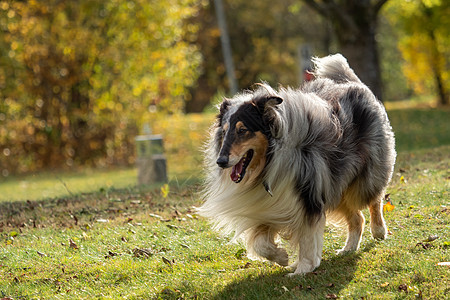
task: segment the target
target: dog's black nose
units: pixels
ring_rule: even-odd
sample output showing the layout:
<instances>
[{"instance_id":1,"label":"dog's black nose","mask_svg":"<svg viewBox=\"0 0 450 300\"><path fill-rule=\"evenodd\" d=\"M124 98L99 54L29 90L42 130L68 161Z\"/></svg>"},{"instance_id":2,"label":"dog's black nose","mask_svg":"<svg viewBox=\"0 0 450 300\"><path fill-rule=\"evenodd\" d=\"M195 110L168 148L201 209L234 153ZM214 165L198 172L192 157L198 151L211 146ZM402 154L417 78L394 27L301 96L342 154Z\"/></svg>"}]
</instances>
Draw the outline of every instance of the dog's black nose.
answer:
<instances>
[{"instance_id":1,"label":"dog's black nose","mask_svg":"<svg viewBox=\"0 0 450 300\"><path fill-rule=\"evenodd\" d=\"M224 168L226 168L228 164L229 161L227 156L221 156L217 159L216 163L217 163L219 167Z\"/></svg>"}]
</instances>

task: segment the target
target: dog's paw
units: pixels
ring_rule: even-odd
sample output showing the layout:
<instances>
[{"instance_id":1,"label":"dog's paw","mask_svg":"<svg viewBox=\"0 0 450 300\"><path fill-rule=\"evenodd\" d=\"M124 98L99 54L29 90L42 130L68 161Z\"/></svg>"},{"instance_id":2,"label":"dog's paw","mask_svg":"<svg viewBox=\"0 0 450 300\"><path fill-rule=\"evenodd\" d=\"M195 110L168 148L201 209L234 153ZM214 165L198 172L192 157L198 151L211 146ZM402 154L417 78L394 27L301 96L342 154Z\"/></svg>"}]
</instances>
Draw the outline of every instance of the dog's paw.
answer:
<instances>
[{"instance_id":1,"label":"dog's paw","mask_svg":"<svg viewBox=\"0 0 450 300\"><path fill-rule=\"evenodd\" d=\"M286 267L289 271L293 271L292 272L296 270L297 267L299 262L298 261L297 259L294 263Z\"/></svg>"},{"instance_id":2,"label":"dog's paw","mask_svg":"<svg viewBox=\"0 0 450 300\"><path fill-rule=\"evenodd\" d=\"M303 274L298 273L292 272L294 273L289 273L284 276L288 277L292 277L300 275L305 275Z\"/></svg>"},{"instance_id":3,"label":"dog's paw","mask_svg":"<svg viewBox=\"0 0 450 300\"><path fill-rule=\"evenodd\" d=\"M378 240L382 240L386 239L387 234L387 230L385 226L379 226L375 227L375 226L371 228L371 232L374 239Z\"/></svg>"},{"instance_id":4,"label":"dog's paw","mask_svg":"<svg viewBox=\"0 0 450 300\"><path fill-rule=\"evenodd\" d=\"M290 277L298 275L303 275L309 273L313 271L317 268L319 264L316 265L314 264L309 263L305 261L305 262L298 263L294 272L292 273L287 274L288 277Z\"/></svg>"},{"instance_id":5,"label":"dog's paw","mask_svg":"<svg viewBox=\"0 0 450 300\"><path fill-rule=\"evenodd\" d=\"M336 255L345 255L352 252L353 251L347 250L344 248L342 249L336 250Z\"/></svg>"},{"instance_id":6,"label":"dog's paw","mask_svg":"<svg viewBox=\"0 0 450 300\"><path fill-rule=\"evenodd\" d=\"M346 246L347 247L341 248L343 249L336 250L336 254L339 255L344 255L352 253L356 251L358 249L354 249Z\"/></svg>"},{"instance_id":7,"label":"dog's paw","mask_svg":"<svg viewBox=\"0 0 450 300\"><path fill-rule=\"evenodd\" d=\"M320 264L321 260L320 256L316 256L318 257L312 257L308 259L305 258L299 261L297 261L289 267L293 267L295 271L286 275L290 277L297 275L303 275L307 273L309 273L315 270Z\"/></svg>"}]
</instances>

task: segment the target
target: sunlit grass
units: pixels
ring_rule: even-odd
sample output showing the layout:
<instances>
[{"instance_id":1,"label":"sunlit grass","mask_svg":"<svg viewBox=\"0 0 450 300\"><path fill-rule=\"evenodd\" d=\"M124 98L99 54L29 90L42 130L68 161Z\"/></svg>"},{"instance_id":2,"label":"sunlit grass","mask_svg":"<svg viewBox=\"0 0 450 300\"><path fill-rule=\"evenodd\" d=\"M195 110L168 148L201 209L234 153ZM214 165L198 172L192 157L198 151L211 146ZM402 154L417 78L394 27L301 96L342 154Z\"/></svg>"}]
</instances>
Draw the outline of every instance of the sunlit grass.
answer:
<instances>
[{"instance_id":1,"label":"sunlit grass","mask_svg":"<svg viewBox=\"0 0 450 300\"><path fill-rule=\"evenodd\" d=\"M0 296L15 299L88 299L96 298L122 299L327 299L414 299L445 299L450 294L448 268L437 264L449 261L448 250L450 246L450 192L449 181L450 147L448 126L448 110L427 109L413 106L406 108L393 108L388 111L396 135L398 155L394 176L388 189L393 209L384 213L390 233L387 240L381 242L372 240L367 222L360 250L352 254L337 257L335 250L341 248L345 241L345 232L339 228L330 227L326 229L322 264L314 273L292 278L285 277L287 270L269 262L251 261L245 256L242 245L229 243L230 238L211 230L207 220L197 217L193 208L201 203L198 194L200 187L192 182L201 178L201 153L199 149L206 136L205 132L214 118L212 114L169 117L153 130L164 135L170 183L163 194L160 187L136 187L136 169L101 171L87 171L80 173L47 173L7 179L0 184ZM145 250L146 255L135 254Z\"/></svg>"},{"instance_id":2,"label":"sunlit grass","mask_svg":"<svg viewBox=\"0 0 450 300\"><path fill-rule=\"evenodd\" d=\"M72 299L89 298L202 299L323 299L337 297L341 299L401 299L405 298L444 299L449 295L448 267L437 264L448 261L450 214L448 171L450 146L441 146L436 148L405 152L399 155L394 177L388 190L394 209L384 213L390 233L387 240L381 242L372 240L367 222L360 250L352 254L337 256L334 251L344 245L345 233L340 228L326 227L323 260L320 267L313 273L292 278L285 277L287 270L269 262L251 261L244 254L242 245L229 243L230 239L211 230L207 220L197 217L192 207L201 204L197 192L199 187L195 185L178 186L173 183L167 196L158 188L142 189L109 190L62 199L49 199L35 204L18 202L0 208L0 296L14 298ZM148 255L138 255L135 249L148 251Z\"/></svg>"},{"instance_id":3,"label":"sunlit grass","mask_svg":"<svg viewBox=\"0 0 450 300\"><path fill-rule=\"evenodd\" d=\"M430 95L424 95L426 96L421 95L423 96L415 96L404 100L390 101L386 101L384 104L387 110L409 109L428 108L436 108L437 106L437 99L434 97Z\"/></svg>"},{"instance_id":4,"label":"sunlit grass","mask_svg":"<svg viewBox=\"0 0 450 300\"><path fill-rule=\"evenodd\" d=\"M450 144L450 108L434 109L417 108L415 109L402 109L388 110L388 114L395 134L396 144L396 148L398 152L408 151L412 151L420 149L427 149Z\"/></svg>"},{"instance_id":5,"label":"sunlit grass","mask_svg":"<svg viewBox=\"0 0 450 300\"><path fill-rule=\"evenodd\" d=\"M101 189L118 188L122 188L137 185L137 170L133 169L97 170L88 170L71 173L57 173L45 172L31 175L16 177L12 177L0 182L0 201L37 200L59 197L65 197L82 193L97 191Z\"/></svg>"}]
</instances>

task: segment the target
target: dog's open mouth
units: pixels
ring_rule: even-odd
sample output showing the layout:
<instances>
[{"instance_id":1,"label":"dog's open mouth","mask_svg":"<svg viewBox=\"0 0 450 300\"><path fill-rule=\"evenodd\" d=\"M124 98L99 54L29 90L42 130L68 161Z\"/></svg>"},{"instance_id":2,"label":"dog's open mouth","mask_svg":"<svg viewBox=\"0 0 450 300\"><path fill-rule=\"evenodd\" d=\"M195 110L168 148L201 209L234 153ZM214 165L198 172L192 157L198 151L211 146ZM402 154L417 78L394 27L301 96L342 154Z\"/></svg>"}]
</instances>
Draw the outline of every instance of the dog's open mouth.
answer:
<instances>
[{"instance_id":1,"label":"dog's open mouth","mask_svg":"<svg viewBox=\"0 0 450 300\"><path fill-rule=\"evenodd\" d=\"M232 181L236 183L238 183L244 178L246 171L246 170L252 159L254 151L252 150L248 150L244 155L238 163L232 167L231 175L230 176Z\"/></svg>"}]
</instances>

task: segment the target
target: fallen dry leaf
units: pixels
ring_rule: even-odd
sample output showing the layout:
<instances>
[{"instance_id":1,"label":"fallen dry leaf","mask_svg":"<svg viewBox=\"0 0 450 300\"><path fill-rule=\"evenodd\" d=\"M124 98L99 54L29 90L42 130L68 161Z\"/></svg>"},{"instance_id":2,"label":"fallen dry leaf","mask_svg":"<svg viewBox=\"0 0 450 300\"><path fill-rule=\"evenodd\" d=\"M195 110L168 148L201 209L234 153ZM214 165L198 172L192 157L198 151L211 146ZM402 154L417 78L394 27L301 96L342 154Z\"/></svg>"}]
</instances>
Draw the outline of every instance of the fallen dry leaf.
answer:
<instances>
[{"instance_id":1,"label":"fallen dry leaf","mask_svg":"<svg viewBox=\"0 0 450 300\"><path fill-rule=\"evenodd\" d=\"M168 265L172 267L173 263L174 262L164 257L162 257L163 262Z\"/></svg>"},{"instance_id":2,"label":"fallen dry leaf","mask_svg":"<svg viewBox=\"0 0 450 300\"><path fill-rule=\"evenodd\" d=\"M426 250L433 247L433 245L429 243L424 243L420 242L418 243L417 243L415 247L419 246L423 246L421 247Z\"/></svg>"},{"instance_id":3,"label":"fallen dry leaf","mask_svg":"<svg viewBox=\"0 0 450 300\"><path fill-rule=\"evenodd\" d=\"M118 256L118 254L109 250L107 254L106 256L105 254L105 258L110 258L111 257Z\"/></svg>"},{"instance_id":4,"label":"fallen dry leaf","mask_svg":"<svg viewBox=\"0 0 450 300\"><path fill-rule=\"evenodd\" d=\"M71 239L69 239L69 247L75 249L79 249L78 245Z\"/></svg>"},{"instance_id":5,"label":"fallen dry leaf","mask_svg":"<svg viewBox=\"0 0 450 300\"><path fill-rule=\"evenodd\" d=\"M150 249L143 249L135 248L132 250L134 258L135 257L141 257L148 258L152 256L153 255L153 251Z\"/></svg>"},{"instance_id":6,"label":"fallen dry leaf","mask_svg":"<svg viewBox=\"0 0 450 300\"><path fill-rule=\"evenodd\" d=\"M75 222L75 226L79 225L78 224L78 218L74 215L71 214L70 216Z\"/></svg>"},{"instance_id":7,"label":"fallen dry leaf","mask_svg":"<svg viewBox=\"0 0 450 300\"><path fill-rule=\"evenodd\" d=\"M402 291L407 292L408 290L408 286L405 284L400 284L398 288L399 291Z\"/></svg>"}]
</instances>

